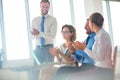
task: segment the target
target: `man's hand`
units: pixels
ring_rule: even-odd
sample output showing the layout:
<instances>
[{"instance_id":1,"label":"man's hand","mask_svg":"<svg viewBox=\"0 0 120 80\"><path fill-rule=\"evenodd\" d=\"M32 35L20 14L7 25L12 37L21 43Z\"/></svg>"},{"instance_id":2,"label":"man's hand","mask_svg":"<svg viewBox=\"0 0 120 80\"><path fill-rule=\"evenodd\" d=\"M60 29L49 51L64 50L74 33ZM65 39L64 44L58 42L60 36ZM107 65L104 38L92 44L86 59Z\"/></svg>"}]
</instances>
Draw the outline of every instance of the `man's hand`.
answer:
<instances>
[{"instance_id":1,"label":"man's hand","mask_svg":"<svg viewBox=\"0 0 120 80\"><path fill-rule=\"evenodd\" d=\"M38 35L39 35L40 32L36 29L34 27L31 32L31 34L35 36Z\"/></svg>"},{"instance_id":2,"label":"man's hand","mask_svg":"<svg viewBox=\"0 0 120 80\"><path fill-rule=\"evenodd\" d=\"M80 50L84 50L86 48L86 44L84 43L82 43L78 41L77 41L72 44L75 49Z\"/></svg>"}]
</instances>

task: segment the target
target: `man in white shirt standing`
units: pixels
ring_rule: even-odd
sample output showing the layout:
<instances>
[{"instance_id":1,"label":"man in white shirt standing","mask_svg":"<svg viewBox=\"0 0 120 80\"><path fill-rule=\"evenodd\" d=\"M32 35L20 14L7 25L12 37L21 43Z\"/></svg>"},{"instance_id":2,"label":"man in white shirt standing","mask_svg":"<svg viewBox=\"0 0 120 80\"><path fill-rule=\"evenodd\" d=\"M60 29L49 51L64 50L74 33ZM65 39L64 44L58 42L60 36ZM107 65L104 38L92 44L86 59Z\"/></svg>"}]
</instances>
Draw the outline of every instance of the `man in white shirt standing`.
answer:
<instances>
[{"instance_id":1,"label":"man in white shirt standing","mask_svg":"<svg viewBox=\"0 0 120 80\"><path fill-rule=\"evenodd\" d=\"M35 38L36 48L34 52L35 55L38 61L41 63L53 62L54 58L49 52L49 48L52 47L53 47L54 42L57 30L57 23L56 19L52 16L48 14L48 13L50 6L50 2L47 0L41 0L40 4L41 12L41 16L35 17L32 21L32 29L31 33L34 37ZM35 60L34 59L34 64L37 64ZM44 30L41 31L41 30L44 26ZM44 22L42 22L43 20L43 16L44 18ZM42 40L40 39L43 38Z\"/></svg>"},{"instance_id":2,"label":"man in white shirt standing","mask_svg":"<svg viewBox=\"0 0 120 80\"><path fill-rule=\"evenodd\" d=\"M32 29L31 33L32 35L35 39L36 49L35 47L34 54L34 65L39 65L39 63L42 64L40 63L44 63L53 62L54 61L54 57L49 53L49 48L52 47L53 47L54 42L57 31L57 23L56 18L55 18L52 16L48 14L49 8L50 8L50 4L49 0L41 0L40 5L41 12L41 16L35 17L32 21ZM35 80L39 80L39 70L37 70L33 72L33 79Z\"/></svg>"}]
</instances>

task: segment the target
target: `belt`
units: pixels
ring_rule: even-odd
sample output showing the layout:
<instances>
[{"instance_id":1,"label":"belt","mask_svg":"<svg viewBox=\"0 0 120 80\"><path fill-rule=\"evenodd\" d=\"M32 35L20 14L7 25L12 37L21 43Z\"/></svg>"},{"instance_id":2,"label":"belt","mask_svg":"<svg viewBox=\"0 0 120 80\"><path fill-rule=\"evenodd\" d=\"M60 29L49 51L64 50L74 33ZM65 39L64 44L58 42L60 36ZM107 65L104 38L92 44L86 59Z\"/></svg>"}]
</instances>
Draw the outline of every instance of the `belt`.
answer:
<instances>
[{"instance_id":1,"label":"belt","mask_svg":"<svg viewBox=\"0 0 120 80\"><path fill-rule=\"evenodd\" d=\"M42 47L53 46L53 44L47 44L43 45L37 45L37 47Z\"/></svg>"}]
</instances>

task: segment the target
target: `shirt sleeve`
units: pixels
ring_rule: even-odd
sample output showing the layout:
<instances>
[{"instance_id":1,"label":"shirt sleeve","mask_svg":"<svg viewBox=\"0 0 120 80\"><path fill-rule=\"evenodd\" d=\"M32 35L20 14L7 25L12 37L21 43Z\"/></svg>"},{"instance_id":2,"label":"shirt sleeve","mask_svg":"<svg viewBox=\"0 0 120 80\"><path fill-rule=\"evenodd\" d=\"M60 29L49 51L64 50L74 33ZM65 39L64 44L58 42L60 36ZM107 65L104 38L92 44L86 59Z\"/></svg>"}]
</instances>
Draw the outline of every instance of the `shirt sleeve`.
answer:
<instances>
[{"instance_id":1,"label":"shirt sleeve","mask_svg":"<svg viewBox=\"0 0 120 80\"><path fill-rule=\"evenodd\" d=\"M111 47L111 44L107 36L103 35L105 36L98 36L100 37L96 40L94 45L93 46L93 50L90 50L87 48L86 47L84 51L92 58L96 60L100 60L98 61L103 60L105 59L105 55L110 52L107 52L111 50L110 49L109 47ZM106 41L107 40L109 41Z\"/></svg>"},{"instance_id":2,"label":"shirt sleeve","mask_svg":"<svg viewBox=\"0 0 120 80\"><path fill-rule=\"evenodd\" d=\"M50 39L54 39L56 35L57 31L57 22L55 18L49 27L49 34L48 32L44 33L46 32L41 32L39 36L40 38L40 36Z\"/></svg>"}]
</instances>

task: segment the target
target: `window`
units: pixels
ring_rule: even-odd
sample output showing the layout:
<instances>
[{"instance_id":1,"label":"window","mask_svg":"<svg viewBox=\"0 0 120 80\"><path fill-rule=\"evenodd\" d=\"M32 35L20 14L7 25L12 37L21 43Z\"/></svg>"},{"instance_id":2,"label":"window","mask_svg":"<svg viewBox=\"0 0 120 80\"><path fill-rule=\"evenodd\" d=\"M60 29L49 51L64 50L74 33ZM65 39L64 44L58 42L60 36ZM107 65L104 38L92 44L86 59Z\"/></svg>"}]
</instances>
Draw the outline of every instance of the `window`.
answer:
<instances>
[{"instance_id":1,"label":"window","mask_svg":"<svg viewBox=\"0 0 120 80\"><path fill-rule=\"evenodd\" d=\"M61 34L61 29L64 24L72 24L71 21L71 16L70 7L69 0L63 0L65 1L59 0L52 0L53 12L53 16L56 17L58 25L58 27L57 25L58 29L56 39L56 46L58 46L62 43L64 42L63 38Z\"/></svg>"},{"instance_id":2,"label":"window","mask_svg":"<svg viewBox=\"0 0 120 80\"><path fill-rule=\"evenodd\" d=\"M26 18L25 5L24 0L3 0L3 5L4 21L4 26L5 34L6 46L7 60L14 60L25 59L29 59L30 57L29 47L28 40L27 26L26 22L27 24L26 20L27 22Z\"/></svg>"},{"instance_id":3,"label":"window","mask_svg":"<svg viewBox=\"0 0 120 80\"><path fill-rule=\"evenodd\" d=\"M30 18L30 29L32 25L32 22L33 18L38 17L36 16L40 16L41 12L40 11L40 1L42 0L29 0L29 4L28 2L29 6ZM34 40L32 40L32 44L33 48L32 46L33 50L35 49L35 45Z\"/></svg>"},{"instance_id":4,"label":"window","mask_svg":"<svg viewBox=\"0 0 120 80\"><path fill-rule=\"evenodd\" d=\"M1 26L0 28L0 49L2 49L2 42L1 39L2 41L1 32Z\"/></svg>"},{"instance_id":5,"label":"window","mask_svg":"<svg viewBox=\"0 0 120 80\"><path fill-rule=\"evenodd\" d=\"M75 20L75 25L77 33L77 40L80 41L84 41L85 40L87 35L86 34L84 27L86 22L85 11L84 4L84 0L73 0L74 6Z\"/></svg>"},{"instance_id":6,"label":"window","mask_svg":"<svg viewBox=\"0 0 120 80\"><path fill-rule=\"evenodd\" d=\"M0 49L2 49L2 37L1 37L1 17L0 17ZM1 16L1 15L0 15Z\"/></svg>"},{"instance_id":7,"label":"window","mask_svg":"<svg viewBox=\"0 0 120 80\"><path fill-rule=\"evenodd\" d=\"M120 2L116 1L103 1L103 6L105 17L105 19L106 23L105 21L106 30L109 32L113 39L112 38L113 42L112 40L113 44L113 45L117 45L120 46L120 38L118 38L118 34L120 34L119 28L120 26L119 21L120 17L119 13L120 15L120 11L118 10L120 7ZM119 50L120 52L120 49Z\"/></svg>"},{"instance_id":8,"label":"window","mask_svg":"<svg viewBox=\"0 0 120 80\"><path fill-rule=\"evenodd\" d=\"M116 8L120 9L120 2L112 2L111 0L110 4L111 14L112 25L113 33L114 41L114 45L119 45L120 47L120 38L118 38L118 34L120 34L119 28L120 26L119 21L120 17L119 13L120 15L120 11L116 9Z\"/></svg>"},{"instance_id":9,"label":"window","mask_svg":"<svg viewBox=\"0 0 120 80\"><path fill-rule=\"evenodd\" d=\"M53 14L53 16L55 16L57 20L58 24L58 30L56 38L56 44L57 46L64 42L64 41L61 34L61 29L64 24L69 24L73 25L76 29L77 35L77 40L82 41L85 39L85 35L86 35L84 31L86 30L84 30L85 20L86 20L85 17L84 5L84 1L80 0L71 0L71 4L69 0L63 0L65 1L59 0L52 0ZM80 10L78 10L78 7L80 7ZM73 6L73 7L70 6L74 5Z\"/></svg>"},{"instance_id":10,"label":"window","mask_svg":"<svg viewBox=\"0 0 120 80\"><path fill-rule=\"evenodd\" d=\"M1 13L2 11L1 10L1 6L0 7L0 49L2 49L2 39L1 35L2 31L1 29L2 29L1 25L2 23L2 19L1 15L2 17ZM0 4L1 5L1 3Z\"/></svg>"}]
</instances>

